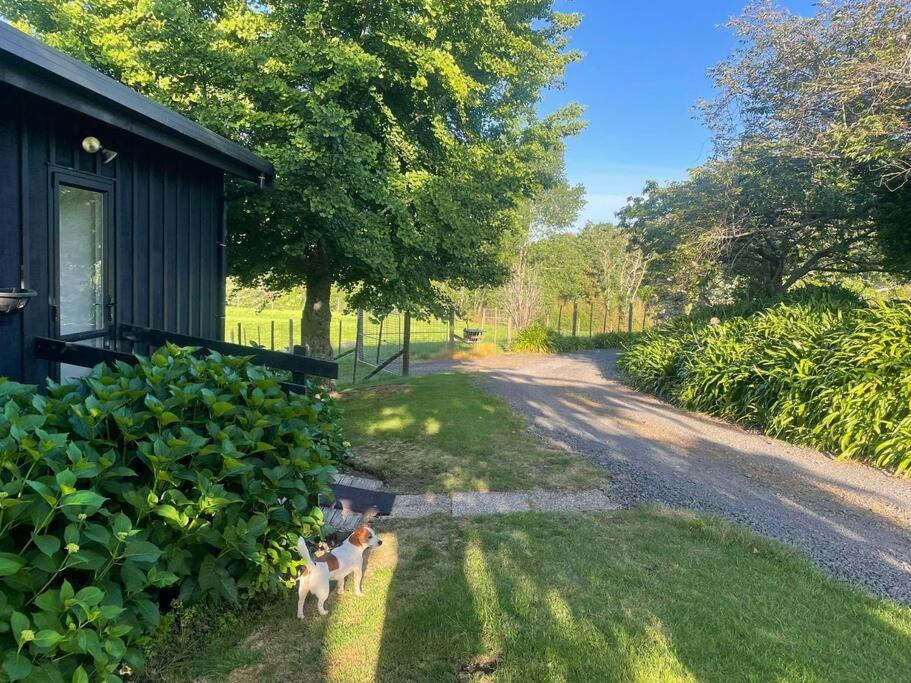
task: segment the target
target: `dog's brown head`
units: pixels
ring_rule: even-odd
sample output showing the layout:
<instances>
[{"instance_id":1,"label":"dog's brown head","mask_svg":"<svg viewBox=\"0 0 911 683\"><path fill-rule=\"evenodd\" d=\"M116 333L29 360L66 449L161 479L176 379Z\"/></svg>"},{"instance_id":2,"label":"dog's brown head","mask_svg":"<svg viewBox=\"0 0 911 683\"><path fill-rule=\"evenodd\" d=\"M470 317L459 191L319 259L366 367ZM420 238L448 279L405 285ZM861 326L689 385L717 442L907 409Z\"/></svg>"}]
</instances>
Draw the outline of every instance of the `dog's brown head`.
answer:
<instances>
[{"instance_id":1,"label":"dog's brown head","mask_svg":"<svg viewBox=\"0 0 911 683\"><path fill-rule=\"evenodd\" d=\"M382 545L382 541L374 531L365 525L355 530L349 537L348 540L353 546L364 548L368 548Z\"/></svg>"}]
</instances>

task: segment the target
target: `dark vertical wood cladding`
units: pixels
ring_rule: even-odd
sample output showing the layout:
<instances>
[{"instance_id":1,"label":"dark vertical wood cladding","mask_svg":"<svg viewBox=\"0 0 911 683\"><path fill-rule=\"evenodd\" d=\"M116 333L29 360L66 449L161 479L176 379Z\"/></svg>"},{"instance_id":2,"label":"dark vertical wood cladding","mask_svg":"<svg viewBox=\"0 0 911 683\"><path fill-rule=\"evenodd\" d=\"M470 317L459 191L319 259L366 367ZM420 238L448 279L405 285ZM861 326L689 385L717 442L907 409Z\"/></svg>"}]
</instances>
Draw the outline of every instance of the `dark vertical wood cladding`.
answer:
<instances>
[{"instance_id":1,"label":"dark vertical wood cladding","mask_svg":"<svg viewBox=\"0 0 911 683\"><path fill-rule=\"evenodd\" d=\"M32 338L57 334L51 315L52 267L51 252L55 218L50 215L52 173L58 166L114 180L114 251L111 255L117 321L220 339L219 311L222 288L217 245L221 229L223 171L124 132L83 117L0 83L0 187L0 287L26 286L39 291L23 315L0 316L0 375L40 384L49 371L46 363L32 358ZM119 152L113 163L101 164L98 155L87 155L81 148L81 140L89 134L99 138L104 146Z\"/></svg>"}]
</instances>

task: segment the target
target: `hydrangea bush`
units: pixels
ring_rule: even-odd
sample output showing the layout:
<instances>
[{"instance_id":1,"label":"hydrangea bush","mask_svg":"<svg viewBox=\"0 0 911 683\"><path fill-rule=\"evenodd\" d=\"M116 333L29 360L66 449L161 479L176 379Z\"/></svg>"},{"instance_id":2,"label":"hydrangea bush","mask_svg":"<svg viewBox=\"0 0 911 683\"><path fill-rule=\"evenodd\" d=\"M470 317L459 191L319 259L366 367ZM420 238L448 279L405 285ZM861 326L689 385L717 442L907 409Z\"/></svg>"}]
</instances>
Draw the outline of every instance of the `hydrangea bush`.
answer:
<instances>
[{"instance_id":1,"label":"hydrangea bush","mask_svg":"<svg viewBox=\"0 0 911 683\"><path fill-rule=\"evenodd\" d=\"M298 535L318 535L323 530L317 495L327 490L338 461L346 455L334 401L314 385L307 395L286 394L275 374L242 358L193 355L197 350L168 346L134 365L100 366L72 385L49 385L48 393L0 378L0 649L3 675L11 680L32 678L61 681L118 680L126 671L142 669L141 646L159 624L160 609L176 599L189 603L204 599L233 601L289 582L301 562L293 549Z\"/></svg>"}]
</instances>

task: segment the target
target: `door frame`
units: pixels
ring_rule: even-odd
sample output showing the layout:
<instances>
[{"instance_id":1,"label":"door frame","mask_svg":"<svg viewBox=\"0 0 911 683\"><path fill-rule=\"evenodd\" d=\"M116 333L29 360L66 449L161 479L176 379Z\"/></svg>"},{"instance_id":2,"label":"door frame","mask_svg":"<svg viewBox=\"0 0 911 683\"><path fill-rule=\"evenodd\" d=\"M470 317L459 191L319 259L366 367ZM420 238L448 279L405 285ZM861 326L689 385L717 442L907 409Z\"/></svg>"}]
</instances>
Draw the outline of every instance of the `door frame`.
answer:
<instances>
[{"instance_id":1,"label":"door frame","mask_svg":"<svg viewBox=\"0 0 911 683\"><path fill-rule=\"evenodd\" d=\"M49 327L54 337L60 338L60 274L59 270L60 216L59 195L61 185L100 193L103 197L102 272L104 304L112 303L104 309L108 324L96 334L88 335L82 339L98 338L107 336L109 328L116 323L116 263L116 234L115 197L116 183L113 179L64 167L48 164L50 237L49 262L50 290ZM59 366L55 363L52 372L54 380L59 380ZM105 348L110 345L105 340Z\"/></svg>"}]
</instances>

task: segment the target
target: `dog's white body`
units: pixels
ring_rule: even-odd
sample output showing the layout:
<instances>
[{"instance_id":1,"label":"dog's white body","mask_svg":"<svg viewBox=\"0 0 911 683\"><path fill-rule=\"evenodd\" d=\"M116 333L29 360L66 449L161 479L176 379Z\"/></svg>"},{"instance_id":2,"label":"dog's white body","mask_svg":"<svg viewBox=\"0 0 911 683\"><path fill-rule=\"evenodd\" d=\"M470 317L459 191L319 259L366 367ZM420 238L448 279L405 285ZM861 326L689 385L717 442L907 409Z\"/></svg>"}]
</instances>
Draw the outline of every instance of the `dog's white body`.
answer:
<instances>
[{"instance_id":1,"label":"dog's white body","mask_svg":"<svg viewBox=\"0 0 911 683\"><path fill-rule=\"evenodd\" d=\"M301 556L307 563L306 567L299 580L298 618L303 618L303 610L305 599L310 592L318 598L317 608L321 615L329 614L324 605L330 593L330 581L337 580L339 594L344 593L344 581L349 574L354 574L355 594L359 596L363 594L361 585L364 567L364 554L367 549L383 544L376 533L366 526L362 526L349 536L344 543L313 561L303 538L299 538L297 547Z\"/></svg>"}]
</instances>

